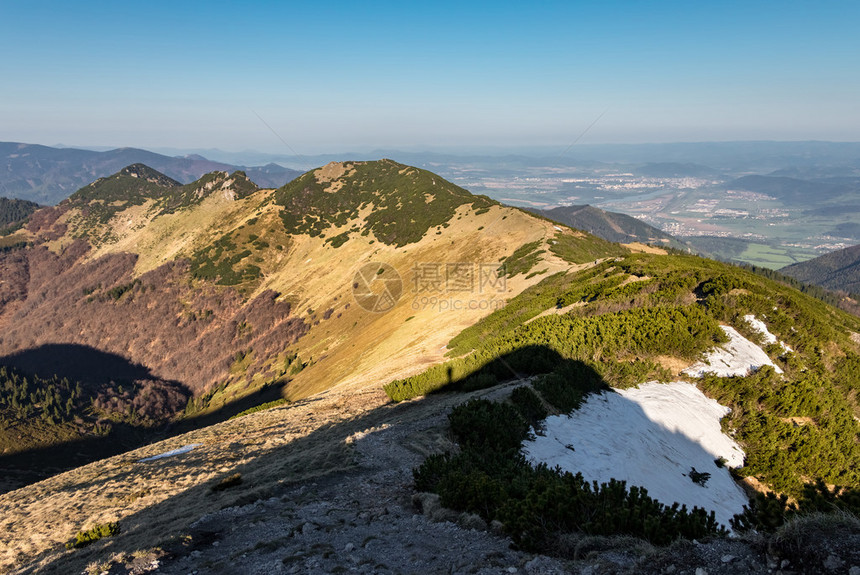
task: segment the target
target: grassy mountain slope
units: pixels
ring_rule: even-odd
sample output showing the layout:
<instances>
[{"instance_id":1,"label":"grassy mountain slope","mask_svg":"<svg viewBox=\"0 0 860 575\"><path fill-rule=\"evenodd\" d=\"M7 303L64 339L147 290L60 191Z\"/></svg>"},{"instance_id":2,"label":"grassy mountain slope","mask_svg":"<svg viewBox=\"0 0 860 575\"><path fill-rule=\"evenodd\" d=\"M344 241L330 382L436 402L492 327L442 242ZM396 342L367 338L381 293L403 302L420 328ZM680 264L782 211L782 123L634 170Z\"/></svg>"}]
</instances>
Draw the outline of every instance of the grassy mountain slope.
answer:
<instances>
[{"instance_id":1,"label":"grassy mountain slope","mask_svg":"<svg viewBox=\"0 0 860 575\"><path fill-rule=\"evenodd\" d=\"M829 253L807 261L795 264L783 268L779 271L802 282L820 286L832 290L853 293L860 293L860 246L853 246Z\"/></svg>"},{"instance_id":2,"label":"grassy mountain slope","mask_svg":"<svg viewBox=\"0 0 860 575\"><path fill-rule=\"evenodd\" d=\"M299 399L337 384L363 386L372 381L410 374L442 358L442 348L455 334L546 274L566 268L570 261L591 261L603 255L626 253L624 249L584 233L558 228L549 222L471 194L430 173L389 161L329 164L278 190L259 190L241 173L216 172L184 186L146 166L134 165L83 188L58 206L36 212L21 235L32 244L0 255L5 281L0 287L0 363L44 377L67 377L91 386L122 385L137 397L147 388L139 382L152 380L179 389L192 398L184 414L233 413L232 402L255 397ZM363 309L354 296L359 272L365 264L389 266L401 293L382 313ZM68 359L82 353L95 359L116 358L107 368L71 370Z\"/></svg>"},{"instance_id":3,"label":"grassy mountain slope","mask_svg":"<svg viewBox=\"0 0 860 575\"><path fill-rule=\"evenodd\" d=\"M459 334L450 344L453 359L422 374L393 382L386 389L393 398L400 399L451 385L473 387L518 375L543 374L544 386L557 396L569 395L565 405L574 406L587 390L600 388L599 382L620 388L655 379L664 381L681 376L681 370L722 338L718 325L728 323L755 340L757 338L743 317L752 313L766 322L772 332L795 351L787 354L776 344L767 349L784 373L781 377L769 368L742 378L706 378L698 383L705 392L733 409L726 425L747 451L747 464L738 472L780 492L798 495L804 482L820 480L828 484L857 489L860 485L860 449L858 445L860 409L860 350L856 341L860 320L797 291L741 269L691 256L637 254L615 259L584 270L557 274L524 291L506 306ZM596 375L585 379L583 368Z\"/></svg>"},{"instance_id":4,"label":"grassy mountain slope","mask_svg":"<svg viewBox=\"0 0 860 575\"><path fill-rule=\"evenodd\" d=\"M783 498L758 495L745 513L732 519L734 528L773 530L797 511L788 505L788 497L796 498L803 513L860 508L860 350L859 319L768 279L731 266L691 256L636 254L607 261L587 269L557 274L528 289L451 341L450 360L418 375L391 382L384 389L395 402L433 392L474 390L532 377L534 393L526 387L515 391L508 402L470 402L455 409L449 416L451 431L458 439L459 451L429 456L415 473L416 489L438 493L442 504L459 512L476 513L486 522L500 521L517 544L534 551L563 553L563 541L589 535L624 534L666 543L680 536L697 539L719 533L712 515L671 505L672 500L653 502L636 485L590 483L580 476L528 465L518 450L531 431L541 435L541 421L549 411L565 413L578 408L587 394L654 381L692 380L709 396L732 409L722 422L724 432L740 443L746 454L744 465L731 471L750 490L773 490ZM755 341L762 341L745 316L760 318L792 351L775 342L765 348L781 372L767 366L744 376L691 378L682 370L725 337L719 325L731 325Z\"/></svg>"}]
</instances>

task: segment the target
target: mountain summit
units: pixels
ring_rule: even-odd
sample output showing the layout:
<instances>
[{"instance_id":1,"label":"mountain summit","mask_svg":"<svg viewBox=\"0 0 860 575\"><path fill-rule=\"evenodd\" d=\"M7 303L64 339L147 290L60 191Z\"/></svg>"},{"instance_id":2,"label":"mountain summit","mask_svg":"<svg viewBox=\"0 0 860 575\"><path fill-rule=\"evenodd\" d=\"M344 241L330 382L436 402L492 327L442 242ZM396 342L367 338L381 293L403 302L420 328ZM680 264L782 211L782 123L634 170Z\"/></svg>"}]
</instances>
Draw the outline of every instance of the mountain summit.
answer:
<instances>
[{"instance_id":1,"label":"mountain summit","mask_svg":"<svg viewBox=\"0 0 860 575\"><path fill-rule=\"evenodd\" d=\"M377 162L365 162L331 163L296 179L276 192L274 202L285 207L282 217L287 233L306 233L312 236L320 236L326 228L343 226L350 221L363 221L354 232L367 236L370 232L383 243L399 247L419 241L430 229L447 224L460 206L470 206L472 211L483 213L498 203L484 196L476 196L432 173L385 159ZM335 242L344 241L350 235L349 231L337 236Z\"/></svg>"}]
</instances>

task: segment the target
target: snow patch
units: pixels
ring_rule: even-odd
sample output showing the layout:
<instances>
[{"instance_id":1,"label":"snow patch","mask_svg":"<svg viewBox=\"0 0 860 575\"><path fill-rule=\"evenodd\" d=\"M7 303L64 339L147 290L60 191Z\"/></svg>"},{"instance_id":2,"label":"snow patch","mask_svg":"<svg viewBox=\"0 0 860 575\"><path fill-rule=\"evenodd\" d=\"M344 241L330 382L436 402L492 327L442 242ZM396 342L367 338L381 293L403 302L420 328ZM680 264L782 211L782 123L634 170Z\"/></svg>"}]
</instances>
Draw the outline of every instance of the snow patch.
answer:
<instances>
[{"instance_id":1,"label":"snow patch","mask_svg":"<svg viewBox=\"0 0 860 575\"><path fill-rule=\"evenodd\" d=\"M159 454L138 460L138 462L145 462L152 461L169 457L189 452L195 448L204 445L200 443L196 443L194 444L189 444L182 447Z\"/></svg>"},{"instance_id":2,"label":"snow patch","mask_svg":"<svg viewBox=\"0 0 860 575\"><path fill-rule=\"evenodd\" d=\"M551 468L558 466L573 473L581 472L585 479L606 482L613 478L646 488L650 496L667 505L677 502L690 508L697 506L714 511L718 522L728 527L730 517L742 512L749 499L731 477L726 467L743 466L744 454L738 444L721 432L720 421L730 410L702 394L693 384L682 382L664 383L649 382L632 389L589 396L580 409L568 415L550 416L545 421L544 434L523 443L524 454L533 463L544 462ZM689 476L691 469L712 474L704 486L694 483ZM719 458L725 458L725 467L719 468L714 461Z\"/></svg>"},{"instance_id":3,"label":"snow patch","mask_svg":"<svg viewBox=\"0 0 860 575\"><path fill-rule=\"evenodd\" d=\"M710 373L720 377L745 376L765 366L772 366L777 373L783 373L781 369L773 363L766 353L757 345L744 337L733 328L728 326L720 326L728 337L730 341L709 351L706 355L704 362L697 362L681 373L694 377L702 377L706 374Z\"/></svg>"},{"instance_id":4,"label":"snow patch","mask_svg":"<svg viewBox=\"0 0 860 575\"><path fill-rule=\"evenodd\" d=\"M758 319L752 314L747 314L743 319L750 325L753 330L762 335L765 344L769 345L777 343L782 347L785 352L792 352L793 350L788 345L781 341L773 334L769 330L766 324L762 321Z\"/></svg>"}]
</instances>

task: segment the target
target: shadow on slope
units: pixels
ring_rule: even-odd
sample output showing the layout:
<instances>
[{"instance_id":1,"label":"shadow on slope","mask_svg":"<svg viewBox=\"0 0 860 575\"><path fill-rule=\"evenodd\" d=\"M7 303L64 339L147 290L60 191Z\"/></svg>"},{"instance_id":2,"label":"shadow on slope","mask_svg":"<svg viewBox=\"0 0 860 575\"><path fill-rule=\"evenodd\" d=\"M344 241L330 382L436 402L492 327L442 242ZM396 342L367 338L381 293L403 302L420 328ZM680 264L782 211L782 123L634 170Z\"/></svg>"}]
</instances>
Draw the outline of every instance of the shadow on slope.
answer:
<instances>
[{"instance_id":1,"label":"shadow on slope","mask_svg":"<svg viewBox=\"0 0 860 575\"><path fill-rule=\"evenodd\" d=\"M504 354L490 357L486 354L476 353L433 366L420 374L388 383L384 388L389 397L395 401L402 401L423 395L456 391L463 392L473 391L493 386L500 382L543 374L554 374L576 381L575 389L580 398L586 393L609 389L599 374L582 362L565 358L555 350L545 345L528 344Z\"/></svg>"},{"instance_id":2,"label":"shadow on slope","mask_svg":"<svg viewBox=\"0 0 860 575\"><path fill-rule=\"evenodd\" d=\"M105 560L114 552L160 547L177 556L210 548L213 541L223 540L222 546L244 531L266 533L236 520L226 521L216 518L199 527L189 527L203 516L231 506L242 505L284 493L285 489L299 483L316 481L306 496L315 498L319 491L333 487L338 493L349 493L350 486L334 486L352 475L330 475L334 472L346 472L354 466L354 452L347 439L360 432L379 427L393 417L407 418L421 411L426 402L379 406L354 417L326 424L326 420L343 417L319 398L310 398L222 423L214 429L200 429L145 453L78 472L56 489L64 492L44 494L62 502L50 512L65 516L77 529L88 529L104 511L119 520L120 534L74 551L65 551L60 544L29 558L25 571L62 574L81 571L94 560ZM32 531L33 517L39 515L38 486L32 486L25 505L0 499L0 516L8 509L22 516L13 519L15 538L40 537ZM183 454L152 461L140 461L143 457L198 443L203 445ZM234 565L228 553L218 553L218 565L230 572L245 572ZM165 498L141 508L134 503L136 492ZM222 490L213 490L222 480L240 473L241 484ZM60 522L41 526L43 536L56 537ZM275 514L280 527L291 518ZM264 507L256 520L261 521L267 516ZM67 532L60 536L70 540L76 533ZM79 502L86 502L82 509L75 506Z\"/></svg>"},{"instance_id":3,"label":"shadow on slope","mask_svg":"<svg viewBox=\"0 0 860 575\"><path fill-rule=\"evenodd\" d=\"M34 416L25 420L17 419L9 412L0 411L0 441L1 493L41 480L61 472L159 440L226 420L248 409L283 397L285 381L267 385L201 415L177 420L192 394L183 384L155 377L148 368L115 354L76 344L48 344L0 358L0 364L15 368L24 374L35 374L44 378L55 376L82 384L83 394L77 401L73 411L65 421L47 422Z\"/></svg>"},{"instance_id":4,"label":"shadow on slope","mask_svg":"<svg viewBox=\"0 0 860 575\"><path fill-rule=\"evenodd\" d=\"M146 379L157 379L146 366L137 364L126 358L116 354L99 350L86 345L72 344L45 344L38 347L17 352L0 358L0 364L14 367L24 372L42 375L54 375L74 381L91 384L102 384L110 382L129 382Z\"/></svg>"},{"instance_id":5,"label":"shadow on slope","mask_svg":"<svg viewBox=\"0 0 860 575\"><path fill-rule=\"evenodd\" d=\"M402 430L402 426L422 422L477 394L434 394L419 400L365 408L365 398L345 396L321 396L245 416L210 429L200 429L154 450L78 474L63 486L68 507L92 494L89 508L71 513L68 520L85 530L100 514L100 507L107 506L122 528L120 535L69 553L58 546L33 558L42 573L63 573L82 568L91 561L107 558L108 554L160 546L181 556L196 550L207 551L214 540L223 540L211 568L242 569L230 561L239 560L235 549L228 549L237 530L261 533L259 544L247 551L249 564L267 553L280 560L278 549L288 543L280 540L263 545L267 521L278 522L282 532L284 521L294 521L292 534L301 537L301 520L294 511L279 514L263 505L259 510L233 517L229 523L215 517L189 527L202 517L225 508L285 494L288 487L315 481L309 491L302 490L302 502L292 501L291 506L317 500L324 501L345 493L362 500L404 497L398 504L410 508L402 490L407 484L373 483L378 491L371 494L356 491L355 474L369 472L367 467L356 470L353 447L386 424L397 425L396 447L425 455L437 451L448 431L427 423ZM566 380L570 392L580 398L589 391L607 388L598 374L580 362L553 362L554 350L539 347L531 371L549 367L559 373L582 374L583 380ZM393 445L378 448L381 454L364 463L370 468L413 467L414 460L394 455ZM524 350L487 363L484 368L521 374L529 361ZM170 495L144 508L128 503L105 504L104 498L122 502L133 498L135 491ZM189 452L159 460L143 462L139 458L196 443L203 444ZM498 418L485 430L474 429L477 439L494 441L492 434L511 425ZM677 441L686 443L714 468L713 456L681 433ZM221 481L238 473L242 483L223 489L214 489ZM498 471L489 463L487 469L475 464L467 470L472 474L489 475ZM616 500L618 489L610 489L597 502L604 507ZM451 378L449 390L466 381L470 375L460 379Z\"/></svg>"}]
</instances>

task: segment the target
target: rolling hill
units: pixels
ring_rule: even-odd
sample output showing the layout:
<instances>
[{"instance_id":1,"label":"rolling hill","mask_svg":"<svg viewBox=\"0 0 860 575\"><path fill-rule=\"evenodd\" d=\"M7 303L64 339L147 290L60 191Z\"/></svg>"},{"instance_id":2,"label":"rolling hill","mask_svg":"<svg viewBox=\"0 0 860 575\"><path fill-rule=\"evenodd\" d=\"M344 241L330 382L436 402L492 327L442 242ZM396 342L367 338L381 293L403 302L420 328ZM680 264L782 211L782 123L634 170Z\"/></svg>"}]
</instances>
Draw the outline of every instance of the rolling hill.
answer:
<instances>
[{"instance_id":1,"label":"rolling hill","mask_svg":"<svg viewBox=\"0 0 860 575\"><path fill-rule=\"evenodd\" d=\"M530 210L552 220L576 229L580 229L612 242L623 243L638 242L648 244L664 245L678 249L687 249L686 245L672 236L633 217L620 213L607 211L588 205L565 206L542 210L534 209Z\"/></svg>"},{"instance_id":2,"label":"rolling hill","mask_svg":"<svg viewBox=\"0 0 860 575\"><path fill-rule=\"evenodd\" d=\"M172 157L134 148L123 148L102 152L69 148L54 148L46 146L12 142L0 142L0 163L3 167L0 183L0 196L30 200L45 205L54 205L67 197L74 191L100 177L106 177L126 166L136 163L142 163L159 171L180 182L188 183L209 172L242 170L258 185L266 187L280 186L297 176L299 172L274 164L256 167L236 166L208 160L198 155Z\"/></svg>"},{"instance_id":3,"label":"rolling hill","mask_svg":"<svg viewBox=\"0 0 860 575\"><path fill-rule=\"evenodd\" d=\"M730 190L741 190L763 194L770 196L782 201L785 205L807 207L814 203L832 201L856 191L856 185L804 180L781 176L750 175L739 178L726 184L726 188Z\"/></svg>"},{"instance_id":4,"label":"rolling hill","mask_svg":"<svg viewBox=\"0 0 860 575\"><path fill-rule=\"evenodd\" d=\"M0 435L7 492L0 495L0 569L50 573L156 565L161 572L303 570L385 572L455 566L467 544L480 540L479 567L494 570L553 564L546 554L655 574L669 567L764 570L773 553L812 573L830 558L854 565L860 528L842 515L826 520L812 512L857 510L860 485L860 319L747 269L672 251L623 246L471 193L423 169L382 161L329 163L276 189L258 189L240 172L215 172L185 186L144 165L133 165L84 187L57 206L39 209L14 237L18 246L0 254ZM648 453L613 464L609 478L588 475L613 451L635 445L645 435L656 438ZM575 468L568 474L526 457L525 445L542 437ZM647 491L643 474L691 498L688 506ZM718 486L731 492L735 507L713 514ZM557 421L586 422L569 437L555 425ZM614 429L612 447L585 432ZM748 509L724 522L748 494ZM624 418L625 427L606 420L608 412ZM77 549L75 542L102 535L102 539ZM442 526L449 520L483 533ZM56 466L37 476L47 460Z\"/></svg>"},{"instance_id":5,"label":"rolling hill","mask_svg":"<svg viewBox=\"0 0 860 575\"><path fill-rule=\"evenodd\" d=\"M778 271L802 282L820 286L826 289L854 294L860 293L860 246L853 246L829 253L810 260L785 267Z\"/></svg>"}]
</instances>

